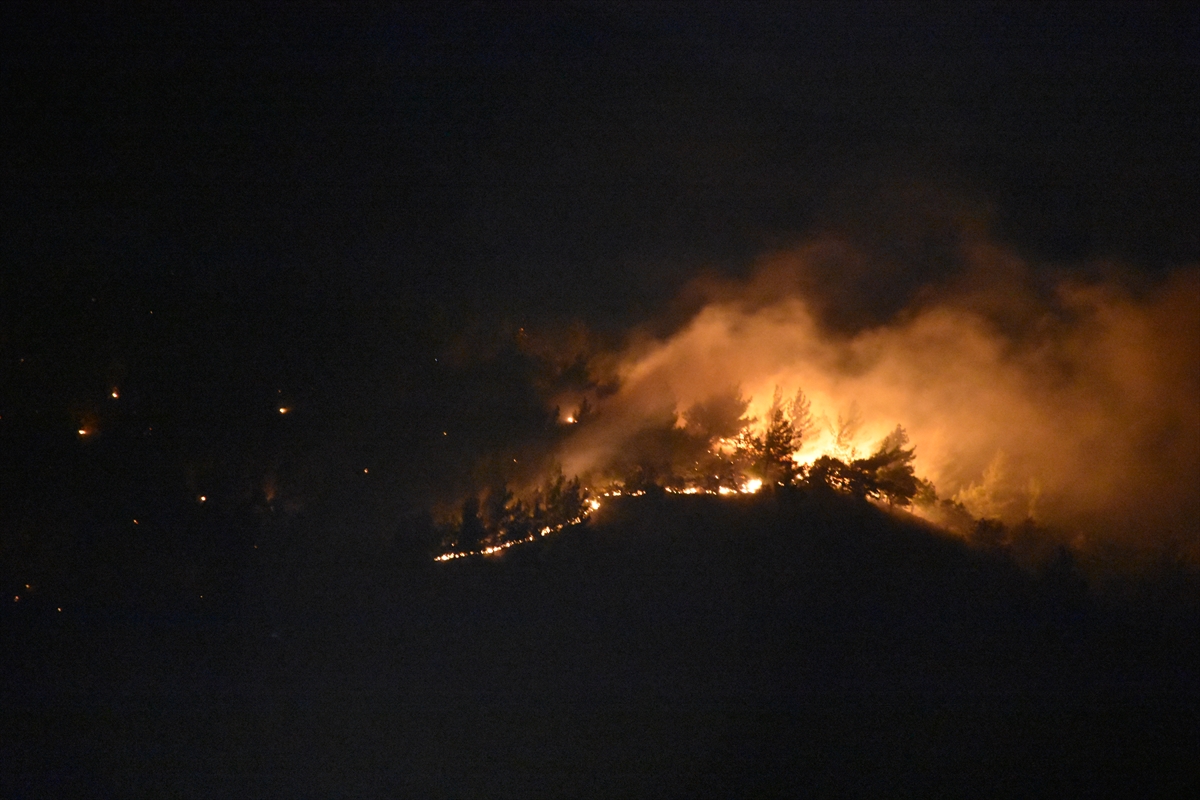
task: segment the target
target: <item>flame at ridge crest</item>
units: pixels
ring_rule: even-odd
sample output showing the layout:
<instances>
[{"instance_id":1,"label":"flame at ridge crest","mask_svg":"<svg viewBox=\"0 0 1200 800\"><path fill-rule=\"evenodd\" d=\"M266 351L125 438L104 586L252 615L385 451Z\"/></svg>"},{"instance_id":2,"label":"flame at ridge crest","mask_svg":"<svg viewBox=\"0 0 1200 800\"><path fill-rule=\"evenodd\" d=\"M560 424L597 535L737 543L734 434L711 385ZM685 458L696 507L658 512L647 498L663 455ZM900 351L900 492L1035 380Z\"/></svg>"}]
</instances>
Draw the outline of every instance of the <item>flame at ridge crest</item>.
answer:
<instances>
[{"instance_id":1,"label":"flame at ridge crest","mask_svg":"<svg viewBox=\"0 0 1200 800\"><path fill-rule=\"evenodd\" d=\"M760 429L777 385L787 394L801 388L811 401L815 427L802 443L795 459L806 464L821 455L864 456L898 424L905 426L916 449L915 470L935 483L941 496L977 501L990 491L989 508L1014 518L1032 512L1050 523L1120 530L1137 538L1168 536L1199 539L1200 493L1186 476L1200 469L1200 269L1179 270L1152 291L1136 295L1113 284L1062 283L1048 298L1021 282L1022 264L993 247L970 252L972 274L983 274L998 261L992 285L983 290L970 283L910 309L893 321L849 335L828 333L806 300L791 289L765 301L759 287L726 287L675 333L604 356L615 363L617 391L593 400L594 416L568 439L559 456L568 474L583 474L615 459L641 430L679 422L681 413L725 387L739 386ZM840 444L835 437L839 415L848 416L853 403L861 410L862 425ZM1005 480L986 474L1002 452Z\"/></svg>"}]
</instances>

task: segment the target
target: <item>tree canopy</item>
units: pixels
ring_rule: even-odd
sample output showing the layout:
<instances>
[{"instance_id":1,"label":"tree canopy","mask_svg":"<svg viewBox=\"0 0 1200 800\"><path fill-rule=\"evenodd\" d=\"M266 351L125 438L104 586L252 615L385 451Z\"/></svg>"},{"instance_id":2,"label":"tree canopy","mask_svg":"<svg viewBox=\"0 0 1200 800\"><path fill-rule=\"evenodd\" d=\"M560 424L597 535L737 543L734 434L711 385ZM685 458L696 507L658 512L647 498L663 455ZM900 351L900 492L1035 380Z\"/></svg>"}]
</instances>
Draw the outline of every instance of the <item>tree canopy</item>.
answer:
<instances>
[{"instance_id":1,"label":"tree canopy","mask_svg":"<svg viewBox=\"0 0 1200 800\"><path fill-rule=\"evenodd\" d=\"M916 477L913 466L916 448L908 447L909 441L906 431L898 424L895 429L883 439L874 453L866 458L854 459L848 462L828 455L818 458L803 474L803 480L811 485L828 487L861 498L871 498L902 506L910 505L917 495L932 488L928 482Z\"/></svg>"}]
</instances>

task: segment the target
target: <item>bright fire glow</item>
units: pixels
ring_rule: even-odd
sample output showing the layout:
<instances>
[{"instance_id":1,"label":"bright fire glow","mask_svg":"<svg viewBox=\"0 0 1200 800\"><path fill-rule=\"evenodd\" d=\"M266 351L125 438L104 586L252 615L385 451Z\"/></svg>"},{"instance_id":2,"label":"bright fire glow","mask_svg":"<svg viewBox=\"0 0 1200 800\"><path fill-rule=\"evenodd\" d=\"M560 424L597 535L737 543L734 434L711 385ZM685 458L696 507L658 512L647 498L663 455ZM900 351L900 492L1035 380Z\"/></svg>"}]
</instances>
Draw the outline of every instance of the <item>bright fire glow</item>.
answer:
<instances>
[{"instance_id":1,"label":"bright fire glow","mask_svg":"<svg viewBox=\"0 0 1200 800\"><path fill-rule=\"evenodd\" d=\"M602 497L639 496L643 491L599 488L662 481L665 493L725 496L760 493L790 479L761 466L768 451L777 465L781 447L764 449L776 389L811 414L791 460L801 469L826 456L836 460L823 473L834 489L855 485L835 471L871 457L885 441L915 448L910 476L928 480L940 499L972 520L994 519L1015 525L1027 520L1083 538L1138 545L1175 544L1192 559L1200 561L1200 490L1194 485L1200 459L1200 268L1179 268L1154 284L1067 277L1051 285L1046 270L969 231L955 250L952 277L902 296L915 298L906 307L870 305L892 289L860 280L874 275L869 254L842 240L821 240L765 258L746 281L707 280L689 288L696 312L667 334L634 333L627 345L609 352L569 351L567 363L586 362L593 392L554 396L546 405L581 409L559 419L569 427L545 455ZM521 542L508 542L467 553L447 553L437 560L495 553ZM900 425L909 436L908 446L885 439ZM858 319L838 317L842 305L864 313ZM523 542L555 532L545 528Z\"/></svg>"},{"instance_id":2,"label":"bright fire glow","mask_svg":"<svg viewBox=\"0 0 1200 800\"><path fill-rule=\"evenodd\" d=\"M510 540L476 549L452 551L441 554L433 558L437 562L446 562L474 556L488 556L497 554L513 547L558 533L568 528L582 523L602 506L600 499L593 497L586 502L579 516L559 525L543 527L537 532L518 539ZM693 486L681 489L665 488L662 490L669 494L726 496L736 494L753 494L761 490L762 480L752 479L737 490L722 486L715 491ZM606 498L625 497L643 497L646 493L643 489L630 492L615 489L604 492L599 496Z\"/></svg>"},{"instance_id":3,"label":"bright fire glow","mask_svg":"<svg viewBox=\"0 0 1200 800\"><path fill-rule=\"evenodd\" d=\"M750 433L761 435L776 386L788 397L800 388L811 402L813 424L792 459L804 467L825 454L847 462L868 456L897 424L903 426L916 452L915 474L932 482L940 498L960 503L974 518L996 518L1013 525L1030 518L1049 527L1140 546L1172 542L1200 557L1200 491L1194 483L1200 459L1200 268L1180 268L1152 284L1067 277L1050 286L1044 269L978 236L966 238L956 254L957 281L932 286L904 308L837 331L828 328L839 305L856 302L839 275L871 275L870 257L843 241L818 241L764 259L748 280L698 283L691 291L705 302L684 324L656 339L639 332L624 349L592 355L596 383L616 390L589 396L593 411L554 454L566 475L600 475L644 453L657 463L671 463L670 438L657 431L686 425L685 412L729 388L749 400Z\"/></svg>"}]
</instances>

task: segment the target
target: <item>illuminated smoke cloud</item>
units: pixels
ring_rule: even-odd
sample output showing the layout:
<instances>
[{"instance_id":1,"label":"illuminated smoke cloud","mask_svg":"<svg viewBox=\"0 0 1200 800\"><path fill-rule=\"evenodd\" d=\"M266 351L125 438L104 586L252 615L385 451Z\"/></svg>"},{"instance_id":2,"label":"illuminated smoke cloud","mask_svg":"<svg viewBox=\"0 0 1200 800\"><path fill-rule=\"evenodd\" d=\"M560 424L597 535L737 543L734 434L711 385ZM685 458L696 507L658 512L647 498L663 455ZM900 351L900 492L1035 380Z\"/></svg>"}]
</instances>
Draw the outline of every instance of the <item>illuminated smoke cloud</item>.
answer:
<instances>
[{"instance_id":1,"label":"illuminated smoke cloud","mask_svg":"<svg viewBox=\"0 0 1200 800\"><path fill-rule=\"evenodd\" d=\"M826 290L841 265L859 277L871 256L833 237L765 258L746 282L705 282L687 290L704 297L698 311L669 336L634 336L625 350L597 355L592 364L597 382L616 382L616 392L591 398L596 418L570 438L560 456L568 474L599 470L619 456L638 433L735 384L751 402L750 413L762 419L777 385L789 394L802 387L820 424L798 455L803 462L834 449L833 429L857 411L862 420L851 443L865 453L898 423L906 427L917 450L917 473L932 480L943 498L956 498L976 515L1018 521L1028 516L1090 542L1101 539L1151 545L1173 542L1195 553L1200 527L1200 269L1179 269L1150 287L1116 279L1088 280L1064 274L1049 282L1012 252L978 239L962 242L959 270L911 293L911 301L886 319L859 326L838 324L841 286Z\"/></svg>"}]
</instances>

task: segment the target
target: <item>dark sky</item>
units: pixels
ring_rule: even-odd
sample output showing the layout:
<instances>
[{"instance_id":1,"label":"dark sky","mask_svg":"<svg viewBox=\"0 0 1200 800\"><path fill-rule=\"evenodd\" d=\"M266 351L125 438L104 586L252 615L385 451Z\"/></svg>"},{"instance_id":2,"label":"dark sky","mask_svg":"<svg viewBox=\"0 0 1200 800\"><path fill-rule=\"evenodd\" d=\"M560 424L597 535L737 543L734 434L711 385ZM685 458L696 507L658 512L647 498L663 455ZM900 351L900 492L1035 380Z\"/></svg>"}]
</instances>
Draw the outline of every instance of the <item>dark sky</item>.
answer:
<instances>
[{"instance_id":1,"label":"dark sky","mask_svg":"<svg viewBox=\"0 0 1200 800\"><path fill-rule=\"evenodd\" d=\"M5 7L0 62L3 103L3 260L12 293L39 281L119 276L191 286L238 303L339 304L438 302L621 324L652 312L700 267L737 274L757 254L823 227L883 228L898 211L894 187L917 185L988 208L996 236L1040 257L1063 260L1116 256L1152 271L1200 257L1200 11L1195 4L697 4L571 3L540 5L154 4L130 11L122 4L37 5Z\"/></svg>"}]
</instances>

